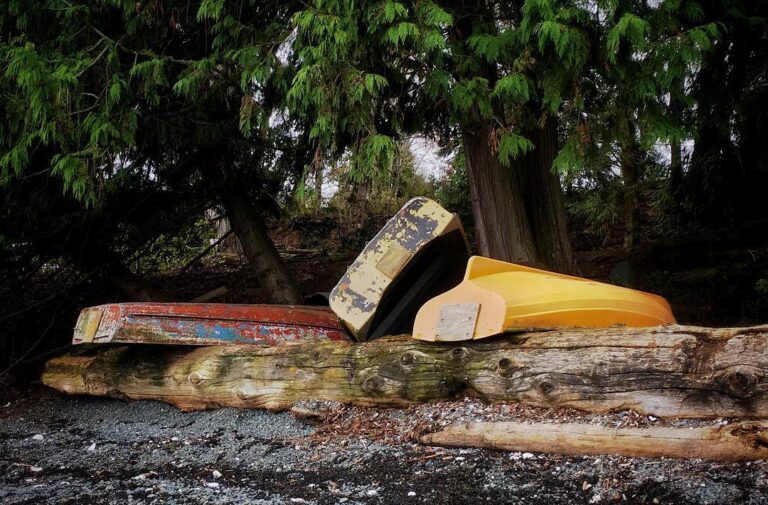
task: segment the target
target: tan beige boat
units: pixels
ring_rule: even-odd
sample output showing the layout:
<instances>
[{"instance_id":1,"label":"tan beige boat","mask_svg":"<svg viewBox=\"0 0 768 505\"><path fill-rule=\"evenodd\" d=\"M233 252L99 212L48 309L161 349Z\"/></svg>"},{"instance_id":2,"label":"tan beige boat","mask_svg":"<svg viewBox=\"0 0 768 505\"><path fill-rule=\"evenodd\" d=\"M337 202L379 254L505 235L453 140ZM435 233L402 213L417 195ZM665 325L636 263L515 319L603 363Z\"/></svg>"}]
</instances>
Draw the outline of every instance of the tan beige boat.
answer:
<instances>
[{"instance_id":1,"label":"tan beige boat","mask_svg":"<svg viewBox=\"0 0 768 505\"><path fill-rule=\"evenodd\" d=\"M427 300L454 287L461 281L469 256L468 244L458 216L447 211L434 201L419 196L407 202L366 246L331 292L329 304L347 329L358 342L393 334L410 333L417 310Z\"/></svg>"},{"instance_id":2,"label":"tan beige boat","mask_svg":"<svg viewBox=\"0 0 768 505\"><path fill-rule=\"evenodd\" d=\"M430 341L458 341L484 338L510 331L570 326L585 327L602 327L621 325L633 327L652 326L676 323L668 301L659 296L631 289L476 256L470 258L463 281L456 287L426 302L417 313L413 330L414 338Z\"/></svg>"}]
</instances>

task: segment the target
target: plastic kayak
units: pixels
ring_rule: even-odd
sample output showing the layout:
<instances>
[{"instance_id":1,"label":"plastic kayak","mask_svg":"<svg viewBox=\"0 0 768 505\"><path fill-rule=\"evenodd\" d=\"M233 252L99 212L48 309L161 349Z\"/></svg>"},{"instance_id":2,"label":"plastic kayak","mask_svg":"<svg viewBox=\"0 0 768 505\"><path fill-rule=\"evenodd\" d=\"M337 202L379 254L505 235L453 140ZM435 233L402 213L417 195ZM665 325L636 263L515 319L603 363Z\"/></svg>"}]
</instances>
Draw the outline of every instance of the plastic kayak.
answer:
<instances>
[{"instance_id":1,"label":"plastic kayak","mask_svg":"<svg viewBox=\"0 0 768 505\"><path fill-rule=\"evenodd\" d=\"M464 279L457 287L433 298L423 305L416 316L413 331L414 338L431 341L458 341L484 338L510 331L562 327L605 327L616 325L639 327L676 323L668 302L657 295L622 287L475 256L469 259Z\"/></svg>"}]
</instances>

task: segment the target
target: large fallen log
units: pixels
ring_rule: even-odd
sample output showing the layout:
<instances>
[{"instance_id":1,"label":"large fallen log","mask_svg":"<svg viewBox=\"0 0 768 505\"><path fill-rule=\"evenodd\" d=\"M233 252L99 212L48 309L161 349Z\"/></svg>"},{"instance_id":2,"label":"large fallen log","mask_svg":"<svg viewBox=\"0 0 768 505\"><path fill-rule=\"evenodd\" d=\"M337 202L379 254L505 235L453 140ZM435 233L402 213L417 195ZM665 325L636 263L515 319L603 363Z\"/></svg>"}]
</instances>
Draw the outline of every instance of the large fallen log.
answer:
<instances>
[{"instance_id":1,"label":"large fallen log","mask_svg":"<svg viewBox=\"0 0 768 505\"><path fill-rule=\"evenodd\" d=\"M457 343L426 343L403 337L390 337L367 343L331 342L264 347L250 346L225 346L194 348L171 346L80 346L48 363L42 382L66 393L163 400L186 410L224 406L287 409L298 399L318 398L365 406L397 406L469 395L492 401L515 401L545 407L571 407L594 412L630 409L659 416L768 418L768 327L723 329L672 326L640 329L619 328L546 331L516 334L488 340Z\"/></svg>"},{"instance_id":2,"label":"large fallen log","mask_svg":"<svg viewBox=\"0 0 768 505\"><path fill-rule=\"evenodd\" d=\"M570 455L591 455L614 454L633 457L644 457L697 458L721 461L735 461L768 459L768 422L745 422L723 425L691 428L681 427L613 428L596 425L571 423L563 424L500 422L477 422L448 427L438 432L422 436L420 440L423 444L450 447L476 447L517 451L543 452Z\"/></svg>"}]
</instances>

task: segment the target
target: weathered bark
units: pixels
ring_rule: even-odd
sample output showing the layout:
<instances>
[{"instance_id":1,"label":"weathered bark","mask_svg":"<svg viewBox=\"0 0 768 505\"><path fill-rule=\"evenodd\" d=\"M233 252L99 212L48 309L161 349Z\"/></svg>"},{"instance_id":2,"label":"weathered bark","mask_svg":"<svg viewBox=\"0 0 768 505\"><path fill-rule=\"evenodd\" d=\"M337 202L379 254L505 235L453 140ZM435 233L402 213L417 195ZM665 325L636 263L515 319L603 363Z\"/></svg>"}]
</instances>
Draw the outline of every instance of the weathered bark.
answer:
<instances>
[{"instance_id":1,"label":"weathered bark","mask_svg":"<svg viewBox=\"0 0 768 505\"><path fill-rule=\"evenodd\" d=\"M316 398L367 406L406 406L414 403L473 395L489 401L515 401L544 407L571 407L594 412L634 409L643 414L692 418L721 417L764 418L768 416L768 327L725 329L674 326L654 328L573 329L519 334L482 341L449 344L426 343L403 337L390 337L362 344L338 342L289 345L273 347L229 346L194 348L149 346L99 347L76 347L68 354L49 361L42 382L67 393L163 400L186 410L227 406L287 410L296 400Z\"/></svg>"},{"instance_id":2,"label":"weathered bark","mask_svg":"<svg viewBox=\"0 0 768 505\"><path fill-rule=\"evenodd\" d=\"M315 165L314 170L314 195L315 199L314 204L314 213L315 217L318 217L321 211L323 198L322 197L323 175L323 168L322 163L318 161Z\"/></svg>"},{"instance_id":3,"label":"weathered bark","mask_svg":"<svg viewBox=\"0 0 768 505\"><path fill-rule=\"evenodd\" d=\"M625 117L622 121L624 132L624 138L621 144L620 161L623 184L623 205L624 235L623 244L626 249L633 247L636 241L639 228L640 209L639 207L642 166L641 153L635 137L636 131L632 122Z\"/></svg>"},{"instance_id":4,"label":"weathered bark","mask_svg":"<svg viewBox=\"0 0 768 505\"><path fill-rule=\"evenodd\" d=\"M559 177L553 170L553 163L558 153L557 121L555 117L547 116L543 126L523 133L535 144L535 149L513 163L512 168L521 180L522 195L535 241L538 260L550 268L563 273L573 273L575 269L574 259L566 225L565 211Z\"/></svg>"},{"instance_id":5,"label":"weathered bark","mask_svg":"<svg viewBox=\"0 0 768 505\"><path fill-rule=\"evenodd\" d=\"M447 427L439 432L423 435L420 440L424 444L452 447L477 447L518 451L527 451L574 455L591 455L614 454L632 457L644 457L697 458L721 461L738 461L768 459L768 422L748 422L692 428L682 427L616 428L576 423L558 424L501 422L477 422Z\"/></svg>"},{"instance_id":6,"label":"weathered bark","mask_svg":"<svg viewBox=\"0 0 768 505\"><path fill-rule=\"evenodd\" d=\"M523 132L536 146L533 151L513 161L510 167L503 166L491 146L494 140L490 121L479 118L479 114L473 110L471 125L464 128L463 139L480 255L508 261L540 264L560 272L571 273L575 268L570 241L566 230L565 213L559 181L552 169L552 164L558 150L556 124L553 119L548 119L543 127Z\"/></svg>"},{"instance_id":7,"label":"weathered bark","mask_svg":"<svg viewBox=\"0 0 768 505\"><path fill-rule=\"evenodd\" d=\"M274 244L268 235L266 227L259 212L242 187L242 183L228 164L224 151L209 149L200 153L202 174L215 189L233 231L252 270L259 281L260 285L269 296L272 303L291 304L301 304L303 299L294 280L287 271Z\"/></svg>"},{"instance_id":8,"label":"weathered bark","mask_svg":"<svg viewBox=\"0 0 768 505\"><path fill-rule=\"evenodd\" d=\"M479 251L481 255L505 261L530 263L539 262L532 231L525 207L520 184L512 169L502 165L492 147L494 133L489 120L482 119L476 107L472 107L470 124L463 129L462 135L472 200L472 205Z\"/></svg>"},{"instance_id":9,"label":"weathered bark","mask_svg":"<svg viewBox=\"0 0 768 505\"><path fill-rule=\"evenodd\" d=\"M224 191L219 192L219 196L229 218L232 228L237 236L246 258L257 277L261 285L269 295L271 302L285 304L300 304L304 301L297 286L285 267L274 244L267 234L267 229L257 211L248 199L244 191L230 183Z\"/></svg>"}]
</instances>

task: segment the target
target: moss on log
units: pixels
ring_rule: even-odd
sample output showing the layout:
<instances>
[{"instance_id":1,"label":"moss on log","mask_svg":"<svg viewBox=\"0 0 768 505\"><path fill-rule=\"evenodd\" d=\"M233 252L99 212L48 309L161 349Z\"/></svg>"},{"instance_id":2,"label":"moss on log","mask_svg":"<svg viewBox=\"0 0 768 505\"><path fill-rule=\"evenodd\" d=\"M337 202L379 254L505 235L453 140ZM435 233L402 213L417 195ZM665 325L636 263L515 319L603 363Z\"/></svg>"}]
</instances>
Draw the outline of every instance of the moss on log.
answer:
<instances>
[{"instance_id":1,"label":"moss on log","mask_svg":"<svg viewBox=\"0 0 768 505\"><path fill-rule=\"evenodd\" d=\"M79 346L48 363L42 379L45 384L68 393L166 401L186 410L227 406L284 410L300 399L317 398L364 406L399 406L471 395L490 401L515 401L537 406L570 407L595 412L630 409L659 416L768 418L768 327L724 329L672 326L653 328L568 329L508 335L494 339L459 343L425 343L405 337L389 337L364 344L334 342L261 347L245 345L189 348L173 346Z\"/></svg>"},{"instance_id":2,"label":"moss on log","mask_svg":"<svg viewBox=\"0 0 768 505\"><path fill-rule=\"evenodd\" d=\"M696 458L720 461L738 461L768 459L768 422L744 422L725 425L690 428L682 427L616 428L593 425L570 423L562 424L499 422L479 422L462 425L450 426L438 432L422 436L420 440L424 444L451 447L477 447L518 451L543 452L570 455L591 455L614 454L632 457L645 457Z\"/></svg>"}]
</instances>

